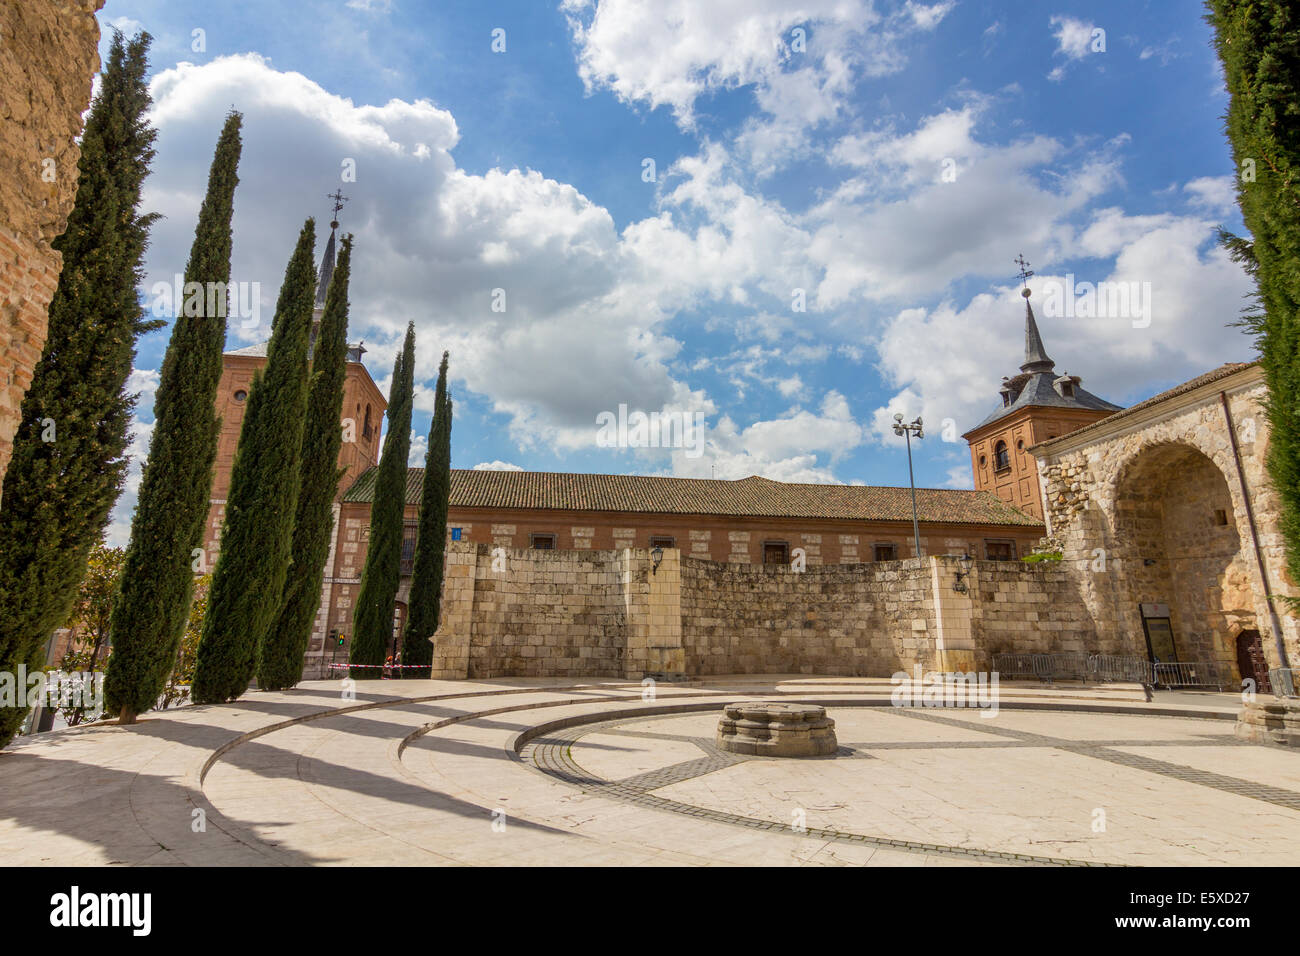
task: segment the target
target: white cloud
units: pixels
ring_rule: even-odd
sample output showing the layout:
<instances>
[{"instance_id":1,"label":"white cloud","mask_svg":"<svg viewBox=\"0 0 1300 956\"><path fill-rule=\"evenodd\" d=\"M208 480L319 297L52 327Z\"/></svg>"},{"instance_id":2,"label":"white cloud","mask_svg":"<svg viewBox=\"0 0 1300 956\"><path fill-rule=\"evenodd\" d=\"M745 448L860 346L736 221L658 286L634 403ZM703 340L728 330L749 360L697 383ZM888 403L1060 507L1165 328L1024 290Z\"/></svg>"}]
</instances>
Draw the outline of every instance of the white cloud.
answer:
<instances>
[{"instance_id":1,"label":"white cloud","mask_svg":"<svg viewBox=\"0 0 1300 956\"><path fill-rule=\"evenodd\" d=\"M1236 191L1233 176L1201 177L1187 183L1184 187L1184 191L1190 194L1193 204L1212 214L1223 215L1229 214L1236 204Z\"/></svg>"},{"instance_id":2,"label":"white cloud","mask_svg":"<svg viewBox=\"0 0 1300 956\"><path fill-rule=\"evenodd\" d=\"M523 468L515 464L499 460L480 463L473 466L473 470L508 471L523 471Z\"/></svg>"},{"instance_id":3,"label":"white cloud","mask_svg":"<svg viewBox=\"0 0 1300 956\"><path fill-rule=\"evenodd\" d=\"M1056 55L1062 55L1071 60L1079 60L1089 56L1091 49L1094 25L1090 22L1063 15L1053 15L1050 20L1050 25L1055 28L1054 35L1057 41Z\"/></svg>"},{"instance_id":4,"label":"white cloud","mask_svg":"<svg viewBox=\"0 0 1300 956\"><path fill-rule=\"evenodd\" d=\"M1211 221L1171 215L1130 217L1115 209L1099 210L1092 224L1062 250L1064 255L1087 261L1113 259L1113 265L1074 277L1075 282L1149 282L1153 305L1150 328L1135 328L1133 318L1070 318L1047 315L1042 291L1051 283L1065 284L1066 275L1041 269L1033 281L1036 317L1045 345L1059 372L1082 375L1084 388L1114 402L1143 397L1144 383L1188 379L1226 361L1249 359L1253 347L1240 329L1230 328L1252 287L1249 279L1214 241ZM953 419L958 433L968 431L996 407L999 379L1015 374L1022 359L1016 345L1023 340L1024 308L1016 286L1007 284L973 296L963 307L947 302L935 307L903 309L889 322L878 345L880 371L897 390L891 400L872 414L872 427L881 442L894 441L889 428L896 410L909 418L923 414L929 437L938 437L944 419Z\"/></svg>"}]
</instances>

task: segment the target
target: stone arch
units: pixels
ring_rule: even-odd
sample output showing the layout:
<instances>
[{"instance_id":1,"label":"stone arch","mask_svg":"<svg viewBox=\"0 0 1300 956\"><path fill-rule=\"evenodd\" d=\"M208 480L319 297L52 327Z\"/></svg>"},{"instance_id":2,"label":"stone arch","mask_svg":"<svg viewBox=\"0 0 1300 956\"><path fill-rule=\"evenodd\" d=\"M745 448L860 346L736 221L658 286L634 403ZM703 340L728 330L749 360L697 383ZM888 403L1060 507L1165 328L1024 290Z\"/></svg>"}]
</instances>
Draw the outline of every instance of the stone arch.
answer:
<instances>
[{"instance_id":1,"label":"stone arch","mask_svg":"<svg viewBox=\"0 0 1300 956\"><path fill-rule=\"evenodd\" d=\"M1135 649L1145 654L1140 603L1168 604L1177 658L1186 661L1219 661L1232 673L1236 666L1235 638L1242 630L1256 628L1254 578L1248 558L1249 534L1228 461L1219 449L1205 447L1200 440L1146 441L1118 464L1109 490L1114 566L1122 586L1116 587L1117 616Z\"/></svg>"}]
</instances>

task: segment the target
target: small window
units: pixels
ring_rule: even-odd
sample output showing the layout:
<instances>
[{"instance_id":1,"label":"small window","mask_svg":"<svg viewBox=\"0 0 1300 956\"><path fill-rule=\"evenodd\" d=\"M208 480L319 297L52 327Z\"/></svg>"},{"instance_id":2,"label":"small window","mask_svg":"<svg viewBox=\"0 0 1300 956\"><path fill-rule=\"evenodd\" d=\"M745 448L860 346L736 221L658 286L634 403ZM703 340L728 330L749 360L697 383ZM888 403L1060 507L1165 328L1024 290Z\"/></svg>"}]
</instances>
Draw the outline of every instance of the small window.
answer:
<instances>
[{"instance_id":1,"label":"small window","mask_svg":"<svg viewBox=\"0 0 1300 956\"><path fill-rule=\"evenodd\" d=\"M1216 509L1214 512L1214 524L1218 526L1226 526L1228 523L1227 511L1223 509Z\"/></svg>"},{"instance_id":2,"label":"small window","mask_svg":"<svg viewBox=\"0 0 1300 956\"><path fill-rule=\"evenodd\" d=\"M418 524L412 523L404 524L400 566L400 575L407 576L412 575L414 558L418 534Z\"/></svg>"},{"instance_id":3,"label":"small window","mask_svg":"<svg viewBox=\"0 0 1300 956\"><path fill-rule=\"evenodd\" d=\"M1014 541L1004 540L985 540L985 555L987 560L1006 561L1014 561L1016 557L1016 550Z\"/></svg>"},{"instance_id":4,"label":"small window","mask_svg":"<svg viewBox=\"0 0 1300 956\"><path fill-rule=\"evenodd\" d=\"M995 470L1000 471L1010 468L1008 449L1005 442L999 441L996 445L994 450L995 454Z\"/></svg>"},{"instance_id":5,"label":"small window","mask_svg":"<svg viewBox=\"0 0 1300 956\"><path fill-rule=\"evenodd\" d=\"M233 392L233 400L242 404L247 398L247 390L240 389Z\"/></svg>"},{"instance_id":6,"label":"small window","mask_svg":"<svg viewBox=\"0 0 1300 956\"><path fill-rule=\"evenodd\" d=\"M885 542L883 543L877 543L873 545L873 561L890 561L897 560L897 544Z\"/></svg>"},{"instance_id":7,"label":"small window","mask_svg":"<svg viewBox=\"0 0 1300 956\"><path fill-rule=\"evenodd\" d=\"M1017 451L1024 452L1025 444L1023 440L1019 440L1017 443Z\"/></svg>"},{"instance_id":8,"label":"small window","mask_svg":"<svg viewBox=\"0 0 1300 956\"><path fill-rule=\"evenodd\" d=\"M368 403L365 408L363 428L363 438L370 439L372 432L371 407Z\"/></svg>"},{"instance_id":9,"label":"small window","mask_svg":"<svg viewBox=\"0 0 1300 956\"><path fill-rule=\"evenodd\" d=\"M788 542L782 541L764 541L763 546L763 564L787 564L789 559L789 549Z\"/></svg>"},{"instance_id":10,"label":"small window","mask_svg":"<svg viewBox=\"0 0 1300 956\"><path fill-rule=\"evenodd\" d=\"M675 547L675 537L671 536L650 536L650 545L651 549L658 547L659 548L670 549Z\"/></svg>"},{"instance_id":11,"label":"small window","mask_svg":"<svg viewBox=\"0 0 1300 956\"><path fill-rule=\"evenodd\" d=\"M553 534L531 534L531 548L539 550L554 550L556 547L556 536Z\"/></svg>"},{"instance_id":12,"label":"small window","mask_svg":"<svg viewBox=\"0 0 1300 956\"><path fill-rule=\"evenodd\" d=\"M987 458L984 454L979 457L979 464L981 468L985 467L987 464Z\"/></svg>"}]
</instances>

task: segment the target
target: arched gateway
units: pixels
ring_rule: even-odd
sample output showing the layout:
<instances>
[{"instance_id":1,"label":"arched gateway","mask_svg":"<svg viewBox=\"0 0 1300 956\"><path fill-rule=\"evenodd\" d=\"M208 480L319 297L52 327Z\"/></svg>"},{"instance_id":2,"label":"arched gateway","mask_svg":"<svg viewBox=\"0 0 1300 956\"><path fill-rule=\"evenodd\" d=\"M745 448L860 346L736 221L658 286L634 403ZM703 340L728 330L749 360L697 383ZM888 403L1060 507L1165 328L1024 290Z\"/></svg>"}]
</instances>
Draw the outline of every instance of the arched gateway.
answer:
<instances>
[{"instance_id":1,"label":"arched gateway","mask_svg":"<svg viewBox=\"0 0 1300 956\"><path fill-rule=\"evenodd\" d=\"M1283 576L1284 558L1276 498L1266 475L1267 423L1261 408L1266 392L1261 370L1254 364L1234 362L1070 434L1032 447L1039 469L1048 530L1095 621L1099 651L1188 662L1216 662L1225 678L1266 677L1267 668L1300 660L1297 620L1276 596L1296 593Z\"/></svg>"}]
</instances>

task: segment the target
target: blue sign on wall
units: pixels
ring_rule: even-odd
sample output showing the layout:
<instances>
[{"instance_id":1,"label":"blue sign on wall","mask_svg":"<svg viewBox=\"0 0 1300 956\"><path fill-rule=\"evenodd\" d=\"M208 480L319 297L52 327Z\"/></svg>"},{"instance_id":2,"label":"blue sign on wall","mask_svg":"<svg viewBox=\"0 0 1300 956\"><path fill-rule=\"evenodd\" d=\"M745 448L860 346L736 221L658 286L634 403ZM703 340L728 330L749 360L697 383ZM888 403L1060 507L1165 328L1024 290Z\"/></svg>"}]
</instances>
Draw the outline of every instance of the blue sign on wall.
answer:
<instances>
[{"instance_id":1,"label":"blue sign on wall","mask_svg":"<svg viewBox=\"0 0 1300 956\"><path fill-rule=\"evenodd\" d=\"M461 540L462 534L462 528L451 528L451 538L453 541L457 541Z\"/></svg>"}]
</instances>

